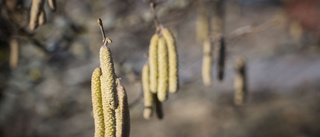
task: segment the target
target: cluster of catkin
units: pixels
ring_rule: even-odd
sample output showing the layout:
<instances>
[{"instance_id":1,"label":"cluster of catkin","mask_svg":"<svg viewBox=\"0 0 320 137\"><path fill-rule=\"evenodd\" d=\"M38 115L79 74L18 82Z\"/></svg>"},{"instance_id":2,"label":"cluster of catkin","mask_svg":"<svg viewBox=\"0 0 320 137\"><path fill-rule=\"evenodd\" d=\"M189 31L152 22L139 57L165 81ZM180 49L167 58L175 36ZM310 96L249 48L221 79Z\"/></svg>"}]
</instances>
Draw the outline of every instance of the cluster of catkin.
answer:
<instances>
[{"instance_id":1,"label":"cluster of catkin","mask_svg":"<svg viewBox=\"0 0 320 137\"><path fill-rule=\"evenodd\" d=\"M120 79L116 77L115 71L114 69L114 65L110 48L107 47L107 43L112 41L104 40L104 45L100 49L100 67L96 68L93 73L92 76L91 91L92 89L92 102L94 119L95 127L95 137L128 137L130 132L130 118L127 97L126 92L124 88L120 83Z\"/></svg>"},{"instance_id":2,"label":"cluster of catkin","mask_svg":"<svg viewBox=\"0 0 320 137\"><path fill-rule=\"evenodd\" d=\"M142 73L142 82L144 94L144 105L145 107L143 115L145 119L150 119L153 110L153 106L155 106L156 111L159 118L162 118L161 102L167 101L168 96L168 92L172 93L176 93L178 90L178 60L177 51L175 43L175 39L173 37L171 33L167 28L161 27L160 32L153 35L150 41L149 50L149 58L143 68Z\"/></svg>"},{"instance_id":3,"label":"cluster of catkin","mask_svg":"<svg viewBox=\"0 0 320 137\"><path fill-rule=\"evenodd\" d=\"M222 30L222 21L221 16L219 16L218 12L215 12L215 16L214 14L213 17L209 16L209 10L206 6L206 5L199 1L199 5L196 26L197 38L197 42L203 45L203 51L202 72L202 76L203 82L205 86L210 86L212 82L211 78L212 76L213 51L213 47L215 51L217 63L217 68L218 72L217 77L219 81L223 80L224 71L225 51L225 47L224 40L221 36ZM212 47L212 41L215 43ZM221 35L216 35L216 34L220 34ZM216 5L218 4L213 4Z\"/></svg>"},{"instance_id":4,"label":"cluster of catkin","mask_svg":"<svg viewBox=\"0 0 320 137\"><path fill-rule=\"evenodd\" d=\"M46 23L46 16L44 8L45 0L32 0L31 8L30 13L30 19L29 26L31 30L37 29L36 28L40 25L42 25ZM52 11L55 11L56 9L56 1L54 0L48 0L49 6Z\"/></svg>"}]
</instances>

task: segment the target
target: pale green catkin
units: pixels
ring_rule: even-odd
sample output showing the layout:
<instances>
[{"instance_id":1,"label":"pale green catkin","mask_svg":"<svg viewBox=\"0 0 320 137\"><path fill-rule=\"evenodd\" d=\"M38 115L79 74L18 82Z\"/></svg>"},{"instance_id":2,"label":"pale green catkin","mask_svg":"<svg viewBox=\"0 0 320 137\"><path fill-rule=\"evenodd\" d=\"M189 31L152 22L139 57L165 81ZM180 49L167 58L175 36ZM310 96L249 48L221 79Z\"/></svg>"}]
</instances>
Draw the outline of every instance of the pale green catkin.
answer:
<instances>
[{"instance_id":1,"label":"pale green catkin","mask_svg":"<svg viewBox=\"0 0 320 137\"><path fill-rule=\"evenodd\" d=\"M157 93L158 83L158 52L158 42L159 36L158 34L154 34L151 39L150 41L149 50L149 60L150 78L150 91L153 93Z\"/></svg>"},{"instance_id":2,"label":"pale green catkin","mask_svg":"<svg viewBox=\"0 0 320 137\"><path fill-rule=\"evenodd\" d=\"M209 38L204 42L203 47L203 54L202 71L202 76L203 82L205 86L210 86L211 84L211 73L212 57L212 50L210 40Z\"/></svg>"},{"instance_id":3,"label":"pale green catkin","mask_svg":"<svg viewBox=\"0 0 320 137\"><path fill-rule=\"evenodd\" d=\"M130 117L128 103L126 92L124 88L120 83L120 79L118 77L117 82L117 89L119 104L118 108L116 110L116 137L129 137L130 131Z\"/></svg>"},{"instance_id":4,"label":"pale green catkin","mask_svg":"<svg viewBox=\"0 0 320 137\"><path fill-rule=\"evenodd\" d=\"M174 37L172 35L168 29L167 28L163 28L162 31L161 30L163 36L167 43L168 54L169 70L169 91L172 93L176 93L178 90L179 85L178 76L178 58L176 46Z\"/></svg>"},{"instance_id":5,"label":"pale green catkin","mask_svg":"<svg viewBox=\"0 0 320 137\"><path fill-rule=\"evenodd\" d=\"M30 14L30 19L29 26L31 30L33 30L37 28L39 24L38 25L39 20L38 22L40 14L43 9L44 4L44 0L32 0L32 2Z\"/></svg>"},{"instance_id":6,"label":"pale green catkin","mask_svg":"<svg viewBox=\"0 0 320 137\"><path fill-rule=\"evenodd\" d=\"M95 129L94 136L97 137L103 137L104 135L104 124L103 109L102 104L101 87L101 80L100 82L101 71L100 67L98 68L96 68L93 72L91 82L91 88L92 104L94 121Z\"/></svg>"},{"instance_id":7,"label":"pale green catkin","mask_svg":"<svg viewBox=\"0 0 320 137\"><path fill-rule=\"evenodd\" d=\"M150 91L150 87L149 72L149 65L147 61L146 63L143 67L142 74L142 84L144 96L144 105L145 109L144 110L143 117L146 119L150 119L150 118L152 114L153 99L152 94Z\"/></svg>"},{"instance_id":8,"label":"pale green catkin","mask_svg":"<svg viewBox=\"0 0 320 137\"><path fill-rule=\"evenodd\" d=\"M103 45L100 49L100 64L102 72L102 76L100 77L101 83L102 101L104 113L105 129L105 137L115 137L116 135L116 128L115 109L116 109L118 104L117 100L118 100L116 92L115 74L114 70L112 57L110 49L105 45Z\"/></svg>"},{"instance_id":9,"label":"pale green catkin","mask_svg":"<svg viewBox=\"0 0 320 137\"><path fill-rule=\"evenodd\" d=\"M101 87L100 83L101 85L100 76L102 75L100 66L99 67L95 69L92 75L91 84L91 90L92 100L93 112L95 127L95 132L94 137L104 137L105 131L104 117L103 112L102 102Z\"/></svg>"},{"instance_id":10,"label":"pale green catkin","mask_svg":"<svg viewBox=\"0 0 320 137\"><path fill-rule=\"evenodd\" d=\"M236 71L234 82L235 93L234 96L234 101L235 105L242 105L245 101L247 92L246 69L245 60L243 56L239 56L241 57L238 57L236 63L236 67L235 71Z\"/></svg>"},{"instance_id":11,"label":"pale green catkin","mask_svg":"<svg viewBox=\"0 0 320 137\"><path fill-rule=\"evenodd\" d=\"M114 110L116 109L118 104L116 90L115 76L114 65L112 58L112 55L110 50L111 49L104 45L100 47L100 64L102 72L102 85L105 85L103 89L102 87L102 92L106 92L106 100L110 108Z\"/></svg>"},{"instance_id":12,"label":"pale green catkin","mask_svg":"<svg viewBox=\"0 0 320 137\"><path fill-rule=\"evenodd\" d=\"M165 39L162 36L160 39L159 37L158 48L158 91L157 93L158 99L161 103L162 102L166 101L168 97L168 52Z\"/></svg>"}]
</instances>

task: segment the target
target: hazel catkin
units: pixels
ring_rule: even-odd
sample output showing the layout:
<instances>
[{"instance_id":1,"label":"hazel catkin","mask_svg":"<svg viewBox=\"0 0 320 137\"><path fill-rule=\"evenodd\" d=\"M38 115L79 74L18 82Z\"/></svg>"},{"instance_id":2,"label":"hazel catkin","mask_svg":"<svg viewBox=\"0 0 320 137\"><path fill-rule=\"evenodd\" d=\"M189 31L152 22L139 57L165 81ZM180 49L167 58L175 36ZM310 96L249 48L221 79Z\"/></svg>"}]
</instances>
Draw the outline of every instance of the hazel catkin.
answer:
<instances>
[{"instance_id":1,"label":"hazel catkin","mask_svg":"<svg viewBox=\"0 0 320 137\"><path fill-rule=\"evenodd\" d=\"M115 137L116 135L116 128L115 109L117 108L118 104L117 100L118 100L116 92L115 75L112 57L110 49L105 45L103 45L100 49L100 65L102 73L101 78L100 76L101 84L102 100L104 117L105 129L105 136L110 137Z\"/></svg>"},{"instance_id":2,"label":"hazel catkin","mask_svg":"<svg viewBox=\"0 0 320 137\"><path fill-rule=\"evenodd\" d=\"M202 76L203 82L205 86L210 86L211 84L211 73L212 57L212 52L211 45L209 37L203 44L203 54L202 71Z\"/></svg>"},{"instance_id":3,"label":"hazel catkin","mask_svg":"<svg viewBox=\"0 0 320 137\"><path fill-rule=\"evenodd\" d=\"M124 88L120 83L120 78L117 78L117 91L119 103L118 109L117 107L116 112L116 137L129 137L130 131L130 117L128 103L127 96L126 92Z\"/></svg>"},{"instance_id":4,"label":"hazel catkin","mask_svg":"<svg viewBox=\"0 0 320 137\"><path fill-rule=\"evenodd\" d=\"M51 10L51 11L55 12L56 10L56 0L48 0L49 6Z\"/></svg>"},{"instance_id":5,"label":"hazel catkin","mask_svg":"<svg viewBox=\"0 0 320 137\"><path fill-rule=\"evenodd\" d=\"M207 11L203 9L199 9L196 22L197 41L198 43L202 43L207 39L209 31L209 21L207 13Z\"/></svg>"},{"instance_id":6,"label":"hazel catkin","mask_svg":"<svg viewBox=\"0 0 320 137\"><path fill-rule=\"evenodd\" d=\"M158 48L158 91L157 93L158 99L161 103L162 102L166 101L168 97L168 52L165 39L162 36L160 39L159 37Z\"/></svg>"},{"instance_id":7,"label":"hazel catkin","mask_svg":"<svg viewBox=\"0 0 320 137\"><path fill-rule=\"evenodd\" d=\"M246 70L245 58L242 56L241 56L237 58L236 62L236 66L235 73L236 71L234 82L235 93L234 96L234 103L237 105L242 105L244 102L246 98L247 90L246 72Z\"/></svg>"},{"instance_id":8,"label":"hazel catkin","mask_svg":"<svg viewBox=\"0 0 320 137\"><path fill-rule=\"evenodd\" d=\"M149 72L149 65L147 61L146 63L143 67L142 74L142 84L144 96L144 107L145 107L143 115L145 119L150 119L150 118L152 114L153 99L152 94L150 91L150 87Z\"/></svg>"},{"instance_id":9,"label":"hazel catkin","mask_svg":"<svg viewBox=\"0 0 320 137\"><path fill-rule=\"evenodd\" d=\"M169 73L169 91L172 93L176 93L178 90L179 85L178 76L178 58L176 46L174 37L172 35L168 29L167 28L163 28L162 31L161 31L164 38L166 40L168 53Z\"/></svg>"},{"instance_id":10,"label":"hazel catkin","mask_svg":"<svg viewBox=\"0 0 320 137\"><path fill-rule=\"evenodd\" d=\"M106 45L102 45L100 49L100 64L102 72L102 85L106 85L102 87L102 92L106 92L106 100L110 108L114 110L116 109L118 104L117 99L116 89L115 76L114 65L110 48L109 49Z\"/></svg>"},{"instance_id":11,"label":"hazel catkin","mask_svg":"<svg viewBox=\"0 0 320 137\"><path fill-rule=\"evenodd\" d=\"M103 109L102 104L101 86L100 76L102 75L100 66L99 67L95 69L92 75L91 84L91 90L92 102L93 112L95 127L95 131L94 136L97 137L103 137L105 133L105 129Z\"/></svg>"},{"instance_id":12,"label":"hazel catkin","mask_svg":"<svg viewBox=\"0 0 320 137\"><path fill-rule=\"evenodd\" d=\"M12 38L10 41L10 68L13 69L17 67L19 59L19 44L17 39L16 38Z\"/></svg>"},{"instance_id":13,"label":"hazel catkin","mask_svg":"<svg viewBox=\"0 0 320 137\"><path fill-rule=\"evenodd\" d=\"M40 14L43 9L44 4L44 0L33 0L32 2L30 14L30 19L29 26L31 30L33 30L37 28L38 26L39 18Z\"/></svg>"},{"instance_id":14,"label":"hazel catkin","mask_svg":"<svg viewBox=\"0 0 320 137\"><path fill-rule=\"evenodd\" d=\"M39 25L44 25L46 22L46 15L44 9L42 9L39 16L39 20L37 21L39 21Z\"/></svg>"},{"instance_id":15,"label":"hazel catkin","mask_svg":"<svg viewBox=\"0 0 320 137\"><path fill-rule=\"evenodd\" d=\"M159 36L158 34L154 34L151 39L150 41L149 50L149 60L150 78L150 91L153 93L157 93L158 87L158 44Z\"/></svg>"}]
</instances>

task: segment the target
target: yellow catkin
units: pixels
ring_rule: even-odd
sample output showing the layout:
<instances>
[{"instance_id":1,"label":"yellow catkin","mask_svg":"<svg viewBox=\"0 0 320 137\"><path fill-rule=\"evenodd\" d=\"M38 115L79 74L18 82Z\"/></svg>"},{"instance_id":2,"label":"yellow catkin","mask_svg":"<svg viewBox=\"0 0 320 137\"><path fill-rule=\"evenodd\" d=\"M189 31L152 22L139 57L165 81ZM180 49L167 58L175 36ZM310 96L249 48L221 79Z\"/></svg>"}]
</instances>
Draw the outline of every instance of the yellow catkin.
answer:
<instances>
[{"instance_id":1,"label":"yellow catkin","mask_svg":"<svg viewBox=\"0 0 320 137\"><path fill-rule=\"evenodd\" d=\"M19 59L19 47L18 40L15 38L14 38L10 40L10 68L13 69L17 67Z\"/></svg>"},{"instance_id":2,"label":"yellow catkin","mask_svg":"<svg viewBox=\"0 0 320 137\"><path fill-rule=\"evenodd\" d=\"M209 30L209 21L207 13L208 12L203 9L199 10L198 12L196 26L197 41L198 43L202 43L207 39Z\"/></svg>"},{"instance_id":3,"label":"yellow catkin","mask_svg":"<svg viewBox=\"0 0 320 137\"><path fill-rule=\"evenodd\" d=\"M170 32L167 28L163 28L162 31L161 30L163 36L167 43L168 54L169 70L169 91L172 93L176 93L178 90L179 85L178 78L178 58L177 51L176 47L175 40Z\"/></svg>"},{"instance_id":4,"label":"yellow catkin","mask_svg":"<svg viewBox=\"0 0 320 137\"><path fill-rule=\"evenodd\" d=\"M39 16L39 25L42 25L46 23L46 15L44 9L42 9Z\"/></svg>"},{"instance_id":5,"label":"yellow catkin","mask_svg":"<svg viewBox=\"0 0 320 137\"><path fill-rule=\"evenodd\" d=\"M150 119L150 118L152 114L153 99L152 94L150 91L149 70L149 66L148 62L143 66L142 75L142 84L144 96L144 107L145 107L143 115L145 119Z\"/></svg>"},{"instance_id":6,"label":"yellow catkin","mask_svg":"<svg viewBox=\"0 0 320 137\"><path fill-rule=\"evenodd\" d=\"M102 92L106 92L106 100L110 108L114 110L116 109L118 104L116 90L115 76L114 65L110 48L104 45L105 46L101 46L100 51L100 64L102 71L102 85L105 85L103 89L102 87Z\"/></svg>"},{"instance_id":7,"label":"yellow catkin","mask_svg":"<svg viewBox=\"0 0 320 137\"><path fill-rule=\"evenodd\" d=\"M33 0L32 2L30 14L30 19L29 26L31 30L33 30L37 28L38 27L39 17L44 5L44 0Z\"/></svg>"},{"instance_id":8,"label":"yellow catkin","mask_svg":"<svg viewBox=\"0 0 320 137\"><path fill-rule=\"evenodd\" d=\"M245 61L244 57L240 56L239 58L238 56L236 63L236 67L235 71L236 71L234 82L235 93L234 98L234 103L237 105L242 105L244 102L246 98L246 92L247 94L246 87L246 69Z\"/></svg>"},{"instance_id":9,"label":"yellow catkin","mask_svg":"<svg viewBox=\"0 0 320 137\"><path fill-rule=\"evenodd\" d=\"M156 111L155 111L157 115L158 118L161 119L163 118L163 113L162 104L158 99L157 94L153 94L154 106Z\"/></svg>"},{"instance_id":10,"label":"yellow catkin","mask_svg":"<svg viewBox=\"0 0 320 137\"><path fill-rule=\"evenodd\" d=\"M157 93L158 99L161 103L162 102L166 101L168 97L168 52L165 39L162 36L160 39L159 37L158 48L158 91Z\"/></svg>"},{"instance_id":11,"label":"yellow catkin","mask_svg":"<svg viewBox=\"0 0 320 137\"><path fill-rule=\"evenodd\" d=\"M159 36L158 34L154 34L151 39L150 41L149 50L149 57L150 81L150 91L153 93L157 93L158 83L158 52L158 44Z\"/></svg>"},{"instance_id":12,"label":"yellow catkin","mask_svg":"<svg viewBox=\"0 0 320 137\"><path fill-rule=\"evenodd\" d=\"M225 45L224 38L221 38L219 42L218 49L218 80L222 81L224 76L225 58L226 54L225 52L226 48Z\"/></svg>"},{"instance_id":13,"label":"yellow catkin","mask_svg":"<svg viewBox=\"0 0 320 137\"><path fill-rule=\"evenodd\" d=\"M210 40L209 38L204 42L203 47L203 54L202 71L202 76L203 82L205 86L210 86L211 84L211 72L212 54L212 50Z\"/></svg>"},{"instance_id":14,"label":"yellow catkin","mask_svg":"<svg viewBox=\"0 0 320 137\"><path fill-rule=\"evenodd\" d=\"M56 11L56 0L48 0L49 5L50 9L54 12Z\"/></svg>"},{"instance_id":15,"label":"yellow catkin","mask_svg":"<svg viewBox=\"0 0 320 137\"><path fill-rule=\"evenodd\" d=\"M102 75L101 70L101 68L100 67L95 69L92 75L91 84L91 92L92 100L93 112L95 127L95 131L94 136L97 137L104 137L105 131L104 117L103 113L102 100L101 89L101 85L100 76Z\"/></svg>"},{"instance_id":16,"label":"yellow catkin","mask_svg":"<svg viewBox=\"0 0 320 137\"><path fill-rule=\"evenodd\" d=\"M117 91L119 103L118 109L117 107L116 112L116 137L129 137L130 131L130 117L128 103L126 92L124 88L120 83L120 79L118 77L117 82Z\"/></svg>"}]
</instances>

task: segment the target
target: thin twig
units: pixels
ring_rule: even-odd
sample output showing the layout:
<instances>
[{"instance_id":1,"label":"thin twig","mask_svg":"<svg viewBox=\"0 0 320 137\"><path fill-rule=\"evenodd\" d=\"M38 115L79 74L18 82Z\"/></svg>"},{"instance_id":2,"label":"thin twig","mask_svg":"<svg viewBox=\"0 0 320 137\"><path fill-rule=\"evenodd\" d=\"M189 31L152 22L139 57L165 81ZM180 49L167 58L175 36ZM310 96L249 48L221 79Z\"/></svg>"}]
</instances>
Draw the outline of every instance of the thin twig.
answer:
<instances>
[{"instance_id":1,"label":"thin twig","mask_svg":"<svg viewBox=\"0 0 320 137\"><path fill-rule=\"evenodd\" d=\"M103 26L103 25L102 21L99 17L97 21L98 22L101 32L103 39L103 41L101 41L105 44L103 45L107 45L108 43L112 43L111 38L110 40L107 36L106 38L105 32Z\"/></svg>"},{"instance_id":2,"label":"thin twig","mask_svg":"<svg viewBox=\"0 0 320 137\"><path fill-rule=\"evenodd\" d=\"M157 4L151 1L150 2L150 7L151 7L153 12L154 20L156 27L156 33L160 33L160 29L161 29L159 20L157 16L156 10L155 9Z\"/></svg>"}]
</instances>

